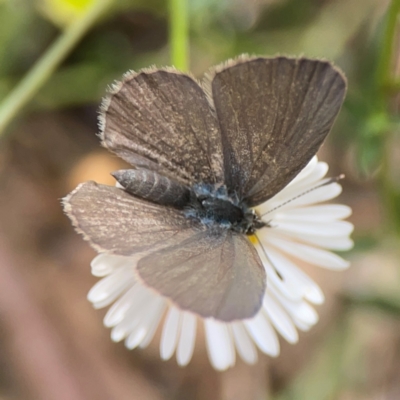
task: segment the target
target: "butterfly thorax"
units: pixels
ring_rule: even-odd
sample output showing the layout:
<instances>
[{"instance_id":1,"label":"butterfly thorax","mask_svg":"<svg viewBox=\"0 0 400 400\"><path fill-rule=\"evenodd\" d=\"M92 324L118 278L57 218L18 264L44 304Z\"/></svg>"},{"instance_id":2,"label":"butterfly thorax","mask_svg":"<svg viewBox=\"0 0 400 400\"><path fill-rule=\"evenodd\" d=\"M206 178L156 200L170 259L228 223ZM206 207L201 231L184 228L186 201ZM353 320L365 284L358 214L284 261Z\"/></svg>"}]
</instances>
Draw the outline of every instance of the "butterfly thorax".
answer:
<instances>
[{"instance_id":1,"label":"butterfly thorax","mask_svg":"<svg viewBox=\"0 0 400 400\"><path fill-rule=\"evenodd\" d=\"M185 215L189 218L194 218L201 221L205 225L211 227L217 225L228 230L232 230L241 233L252 234L258 229L267 226L254 211L241 202L235 193L229 194L226 187L223 185L197 184L192 187L192 192L190 202L185 208Z\"/></svg>"},{"instance_id":2,"label":"butterfly thorax","mask_svg":"<svg viewBox=\"0 0 400 400\"><path fill-rule=\"evenodd\" d=\"M154 171L143 169L116 170L113 175L127 193L154 203L182 210L187 218L196 219L208 227L220 226L225 229L251 235L258 229L267 225L257 214L242 201L236 193L230 193L224 184L214 184L198 183L189 187Z\"/></svg>"}]
</instances>

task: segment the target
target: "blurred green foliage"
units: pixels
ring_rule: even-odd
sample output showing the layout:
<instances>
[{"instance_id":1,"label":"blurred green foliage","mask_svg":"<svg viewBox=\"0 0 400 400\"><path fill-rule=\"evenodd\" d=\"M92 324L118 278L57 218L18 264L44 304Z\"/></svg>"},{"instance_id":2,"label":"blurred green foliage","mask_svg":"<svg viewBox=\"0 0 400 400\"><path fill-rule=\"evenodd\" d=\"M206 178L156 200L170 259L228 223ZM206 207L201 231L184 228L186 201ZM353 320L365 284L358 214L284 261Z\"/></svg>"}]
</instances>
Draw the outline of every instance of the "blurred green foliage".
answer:
<instances>
[{"instance_id":1,"label":"blurred green foliage","mask_svg":"<svg viewBox=\"0 0 400 400\"><path fill-rule=\"evenodd\" d=\"M299 8L296 1L266 1L250 3L222 0L192 0L188 2L192 64L195 73L200 74L210 65L242 53L267 54L302 54L336 60L349 75L355 67L362 65L362 55L356 60L348 60L349 40L356 40L364 46L374 46L373 41L356 36L369 23L378 5L374 0L341 0L322 3L314 0L305 0ZM98 101L110 79L119 77L127 68L137 69L152 63L159 65L169 64L166 26L168 9L166 1L115 0L111 8L74 51L68 60L51 78L42 92L38 107L64 107ZM31 2L22 0L1 3L0 17L1 97L13 86L41 55L58 34L57 27L41 15ZM145 49L135 49L135 42L148 41L152 35L158 35L158 43ZM365 70L357 72L369 74L367 79L373 77L374 72L370 65L364 65ZM361 97L367 98L364 89ZM84 90L81 82L87 82Z\"/></svg>"}]
</instances>

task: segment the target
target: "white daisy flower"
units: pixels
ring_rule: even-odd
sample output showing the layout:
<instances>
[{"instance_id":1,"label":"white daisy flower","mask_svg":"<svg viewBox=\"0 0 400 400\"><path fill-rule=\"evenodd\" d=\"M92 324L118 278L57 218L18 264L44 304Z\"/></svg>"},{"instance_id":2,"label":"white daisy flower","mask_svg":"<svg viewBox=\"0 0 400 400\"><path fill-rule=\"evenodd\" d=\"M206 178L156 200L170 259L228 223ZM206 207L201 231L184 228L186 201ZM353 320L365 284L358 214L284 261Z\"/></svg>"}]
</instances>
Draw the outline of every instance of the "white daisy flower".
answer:
<instances>
[{"instance_id":1,"label":"white daisy flower","mask_svg":"<svg viewBox=\"0 0 400 400\"><path fill-rule=\"evenodd\" d=\"M160 345L160 355L163 360L169 360L175 353L179 366L187 365L192 357L196 339L197 324L204 324L207 347L211 364L218 370L224 370L234 365L237 353L246 363L255 364L258 356L257 349L272 357L279 356L280 349L277 332L289 343L296 343L298 339L298 330L307 331L318 321L318 315L313 306L324 302L324 296L319 286L295 265L293 258L321 267L333 270L344 270L350 263L328 250L348 250L354 245L349 236L353 229L353 224L342 220L352 213L348 206L336 204L318 204L337 197L341 192L341 186L334 180L324 179L328 169L327 164L314 157L295 179L276 195L254 209L269 226L257 231L252 239L264 266L267 277L267 287L261 310L253 318L227 323L212 319L201 318L190 312L180 310L166 298L145 287L135 278L136 258L102 254L94 258L91 264L93 276L104 277L89 291L88 298L97 309L111 305L104 319L105 326L112 328L111 339L116 342L124 340L127 348L145 348L151 341L159 325L163 324Z\"/></svg>"}]
</instances>

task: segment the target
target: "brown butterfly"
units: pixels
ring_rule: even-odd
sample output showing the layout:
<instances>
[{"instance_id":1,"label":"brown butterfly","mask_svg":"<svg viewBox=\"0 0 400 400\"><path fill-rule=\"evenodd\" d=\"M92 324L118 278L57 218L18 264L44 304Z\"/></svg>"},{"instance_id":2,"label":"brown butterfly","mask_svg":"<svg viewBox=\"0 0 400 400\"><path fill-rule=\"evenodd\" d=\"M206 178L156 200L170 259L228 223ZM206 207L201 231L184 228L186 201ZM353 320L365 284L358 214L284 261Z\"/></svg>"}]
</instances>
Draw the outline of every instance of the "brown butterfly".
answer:
<instances>
[{"instance_id":1,"label":"brown butterfly","mask_svg":"<svg viewBox=\"0 0 400 400\"><path fill-rule=\"evenodd\" d=\"M100 119L100 137L104 146L132 165L133 169L116 171L112 174L123 188L111 187L89 182L80 185L64 199L64 208L76 228L97 251L124 256L140 255L136 267L138 278L146 285L175 303L179 308L227 322L254 316L260 308L266 287L265 270L249 238L253 233L268 226L252 209L280 191L299 173L315 154L329 132L342 104L346 90L346 82L342 73L329 62L302 58L251 58L242 56L234 61L229 61L210 70L201 82L174 69L150 69L127 73L122 82L115 84L103 102Z\"/></svg>"}]
</instances>

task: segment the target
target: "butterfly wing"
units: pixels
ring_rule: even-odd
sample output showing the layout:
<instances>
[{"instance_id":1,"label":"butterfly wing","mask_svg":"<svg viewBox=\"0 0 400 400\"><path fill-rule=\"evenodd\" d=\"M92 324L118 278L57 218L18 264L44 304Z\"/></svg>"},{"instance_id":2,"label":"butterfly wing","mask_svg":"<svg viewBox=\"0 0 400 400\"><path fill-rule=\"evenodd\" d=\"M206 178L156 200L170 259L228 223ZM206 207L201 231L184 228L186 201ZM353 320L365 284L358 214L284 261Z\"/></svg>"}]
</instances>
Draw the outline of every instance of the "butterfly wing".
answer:
<instances>
[{"instance_id":1,"label":"butterfly wing","mask_svg":"<svg viewBox=\"0 0 400 400\"><path fill-rule=\"evenodd\" d=\"M326 61L277 57L248 59L242 58L235 62L218 67L209 76L207 86L211 92L222 135L225 176L227 187L234 191L251 206L259 204L271 197L289 183L301 170L315 154L329 132L342 104L346 89L346 82L341 72Z\"/></svg>"},{"instance_id":2,"label":"butterfly wing","mask_svg":"<svg viewBox=\"0 0 400 400\"><path fill-rule=\"evenodd\" d=\"M80 185L63 200L64 209L76 228L97 251L126 256L130 256L137 253L145 253L178 243L205 229L203 225L187 219L180 211L171 207L167 207L148 202L127 194L123 189L98 184L94 182L87 182Z\"/></svg>"},{"instance_id":3,"label":"butterfly wing","mask_svg":"<svg viewBox=\"0 0 400 400\"><path fill-rule=\"evenodd\" d=\"M143 254L137 266L139 276L145 284L170 299L180 308L191 311L205 317L212 317L225 321L251 317L260 309L265 289L265 272L256 251L247 238L222 229L207 230L205 226L193 220L185 218L179 210L147 202L130 195L118 188L88 182L82 184L64 199L64 208L76 228L92 245L97 251L126 256L131 256L138 253Z\"/></svg>"},{"instance_id":4,"label":"butterfly wing","mask_svg":"<svg viewBox=\"0 0 400 400\"><path fill-rule=\"evenodd\" d=\"M166 70L144 70L139 73L127 73L122 82L114 85L109 95L103 101L100 125L102 143L105 147L136 167L143 167L173 178L185 184L189 184L200 181L210 183L223 182L223 169L221 139L218 124L203 90L193 78L172 69Z\"/></svg>"},{"instance_id":5,"label":"butterfly wing","mask_svg":"<svg viewBox=\"0 0 400 400\"><path fill-rule=\"evenodd\" d=\"M194 312L203 317L212 317L226 322L253 317L260 309L265 290L266 282L265 272L258 255L246 236L238 235L226 230L218 230L213 232L209 230L197 234L177 244L152 253L139 260L137 267L138 274L145 283L170 299L182 309Z\"/></svg>"}]
</instances>

